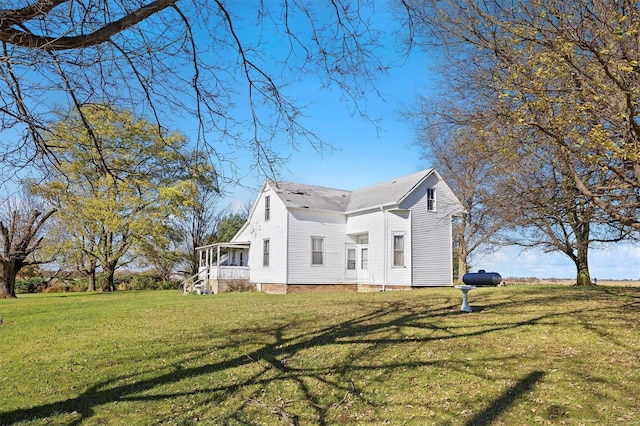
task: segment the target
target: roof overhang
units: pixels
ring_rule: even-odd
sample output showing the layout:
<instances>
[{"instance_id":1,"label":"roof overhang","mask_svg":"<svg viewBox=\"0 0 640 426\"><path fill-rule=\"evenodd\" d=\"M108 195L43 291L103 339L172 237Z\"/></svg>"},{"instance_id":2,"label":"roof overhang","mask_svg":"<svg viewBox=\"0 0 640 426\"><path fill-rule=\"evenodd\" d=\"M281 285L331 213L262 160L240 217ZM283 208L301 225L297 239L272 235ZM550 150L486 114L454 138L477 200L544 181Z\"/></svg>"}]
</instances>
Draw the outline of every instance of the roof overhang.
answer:
<instances>
[{"instance_id":1,"label":"roof overhang","mask_svg":"<svg viewBox=\"0 0 640 426\"><path fill-rule=\"evenodd\" d=\"M399 209L399 204L395 202L393 203L381 204L379 205L368 207L358 209L349 211L347 211L343 214L348 215L360 213L372 211L385 210L392 210Z\"/></svg>"},{"instance_id":2,"label":"roof overhang","mask_svg":"<svg viewBox=\"0 0 640 426\"><path fill-rule=\"evenodd\" d=\"M203 250L211 248L229 248L248 249L250 246L250 242L226 242L224 243L218 243L197 247L196 246L196 250Z\"/></svg>"}]
</instances>

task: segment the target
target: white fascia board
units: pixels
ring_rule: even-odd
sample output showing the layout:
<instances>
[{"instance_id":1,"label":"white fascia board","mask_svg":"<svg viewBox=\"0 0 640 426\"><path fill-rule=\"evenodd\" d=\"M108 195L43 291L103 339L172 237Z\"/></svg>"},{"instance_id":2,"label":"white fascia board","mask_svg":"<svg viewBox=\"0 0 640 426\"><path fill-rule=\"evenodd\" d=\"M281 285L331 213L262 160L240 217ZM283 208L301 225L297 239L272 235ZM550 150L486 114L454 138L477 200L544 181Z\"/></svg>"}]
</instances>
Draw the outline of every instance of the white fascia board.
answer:
<instances>
[{"instance_id":1,"label":"white fascia board","mask_svg":"<svg viewBox=\"0 0 640 426\"><path fill-rule=\"evenodd\" d=\"M399 205L400 204L393 202L395 203L390 203L373 206L368 207L349 211L345 211L345 215L349 215L359 213L370 211L388 210L397 209Z\"/></svg>"},{"instance_id":2,"label":"white fascia board","mask_svg":"<svg viewBox=\"0 0 640 426\"><path fill-rule=\"evenodd\" d=\"M417 182L416 182L412 188L398 200L398 204L400 204L415 190L433 174L435 174L438 180L442 182L442 179L435 169L432 168L428 170L428 172Z\"/></svg>"},{"instance_id":3,"label":"white fascia board","mask_svg":"<svg viewBox=\"0 0 640 426\"><path fill-rule=\"evenodd\" d=\"M247 248L251 245L249 241L244 241L242 242L237 242L215 243L203 246L196 247L195 249L197 250L201 250L215 247L236 248Z\"/></svg>"}]
</instances>

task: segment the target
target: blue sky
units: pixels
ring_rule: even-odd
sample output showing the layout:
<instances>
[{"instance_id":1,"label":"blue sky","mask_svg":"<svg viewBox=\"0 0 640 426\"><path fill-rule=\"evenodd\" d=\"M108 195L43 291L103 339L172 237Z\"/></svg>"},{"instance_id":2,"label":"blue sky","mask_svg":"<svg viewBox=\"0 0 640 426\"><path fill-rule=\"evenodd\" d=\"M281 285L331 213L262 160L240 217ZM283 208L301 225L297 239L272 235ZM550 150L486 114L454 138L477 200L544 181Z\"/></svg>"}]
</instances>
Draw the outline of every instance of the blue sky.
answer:
<instances>
[{"instance_id":1,"label":"blue sky","mask_svg":"<svg viewBox=\"0 0 640 426\"><path fill-rule=\"evenodd\" d=\"M417 95L423 95L433 89L434 76L428 71L429 59L425 54L413 54L406 62L393 68L388 75L378 82L378 87L384 94L384 100L372 95L367 101L367 111L372 118L379 120L379 129L358 116L354 116L348 106L341 102L339 93L329 90L320 90L308 81L296 89L295 94L304 103L310 103L306 111L308 127L335 150L319 153L310 146L302 145L294 152L283 142L279 147L277 140L275 146L290 156L286 168L281 170L282 180L346 189L354 189L412 173L431 166L428 160L421 159L420 149L412 144L415 138L415 131L410 122L402 118L400 112L413 104ZM505 277L575 278L575 267L569 258L559 253L543 253L537 250L524 251L515 247L506 247L492 253L475 255L471 260L474 269L484 269L498 272ZM640 279L640 246L627 244L611 245L603 250L592 250L589 261L592 278L605 279ZM223 202L228 204L237 203L252 203L265 177L250 172L250 159L246 164L241 164L241 173L246 175L241 181L242 187L227 187L229 194Z\"/></svg>"},{"instance_id":2,"label":"blue sky","mask_svg":"<svg viewBox=\"0 0 640 426\"><path fill-rule=\"evenodd\" d=\"M289 95L298 99L299 104L309 104L305 111L307 127L333 148L320 153L308 145L301 143L298 150L292 150L283 139L274 141L274 147L289 158L286 168L279 171L282 180L346 189L355 189L412 173L432 166L428 160L421 159L420 149L413 145L415 131L410 122L402 117L401 111L412 107L418 95L426 95L437 88L435 75L428 68L432 61L427 54L415 51L404 63L396 63L389 73L377 82L377 88L383 95L382 99L373 94L367 97L365 108L371 118L378 121L378 128L352 112L353 108L343 102L338 90L320 89L320 82L308 78L287 89ZM499 272L505 277L575 278L575 269L570 260L561 254L547 254L536 251L522 252L518 248L508 247L490 254L478 255L470 260L475 270L480 268ZM592 277L618 279L640 279L640 246L614 245L605 250L592 250L590 258ZM252 170L253 157L238 151L235 155L241 185L225 187L228 194L221 202L221 207L253 202L265 177ZM385 55L395 53L391 34L388 40L382 40ZM193 140L197 135L189 133L196 125L188 126L188 119L180 123L181 130ZM255 28L250 23L242 30L249 39L255 36ZM250 16L254 7L247 3L246 16ZM382 15L377 22L384 24Z\"/></svg>"}]
</instances>

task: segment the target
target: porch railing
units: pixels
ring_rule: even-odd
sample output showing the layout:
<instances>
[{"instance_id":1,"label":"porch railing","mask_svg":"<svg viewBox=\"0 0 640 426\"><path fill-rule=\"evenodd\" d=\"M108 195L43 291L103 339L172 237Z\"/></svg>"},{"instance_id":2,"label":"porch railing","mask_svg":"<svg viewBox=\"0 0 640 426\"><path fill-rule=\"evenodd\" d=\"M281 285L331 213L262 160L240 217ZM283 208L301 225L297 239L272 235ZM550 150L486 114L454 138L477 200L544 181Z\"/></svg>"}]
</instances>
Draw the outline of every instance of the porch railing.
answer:
<instances>
[{"instance_id":1,"label":"porch railing","mask_svg":"<svg viewBox=\"0 0 640 426\"><path fill-rule=\"evenodd\" d=\"M248 280L250 277L250 267L230 266L211 266L209 269L209 279L214 280L218 280L223 279L228 280L239 279L244 279Z\"/></svg>"}]
</instances>

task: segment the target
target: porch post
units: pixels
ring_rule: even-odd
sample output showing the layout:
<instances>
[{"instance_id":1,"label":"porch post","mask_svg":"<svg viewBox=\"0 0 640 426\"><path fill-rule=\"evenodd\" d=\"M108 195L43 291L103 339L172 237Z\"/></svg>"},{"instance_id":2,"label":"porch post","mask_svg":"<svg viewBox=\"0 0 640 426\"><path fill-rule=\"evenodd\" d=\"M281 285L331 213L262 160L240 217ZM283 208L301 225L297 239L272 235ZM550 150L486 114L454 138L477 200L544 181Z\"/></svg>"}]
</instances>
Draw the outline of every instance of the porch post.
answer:
<instances>
[{"instance_id":1,"label":"porch post","mask_svg":"<svg viewBox=\"0 0 640 426\"><path fill-rule=\"evenodd\" d=\"M217 249L217 260L216 265L217 263L216 274L216 279L218 279L220 275L219 271L220 265L220 247L218 244Z\"/></svg>"}]
</instances>

